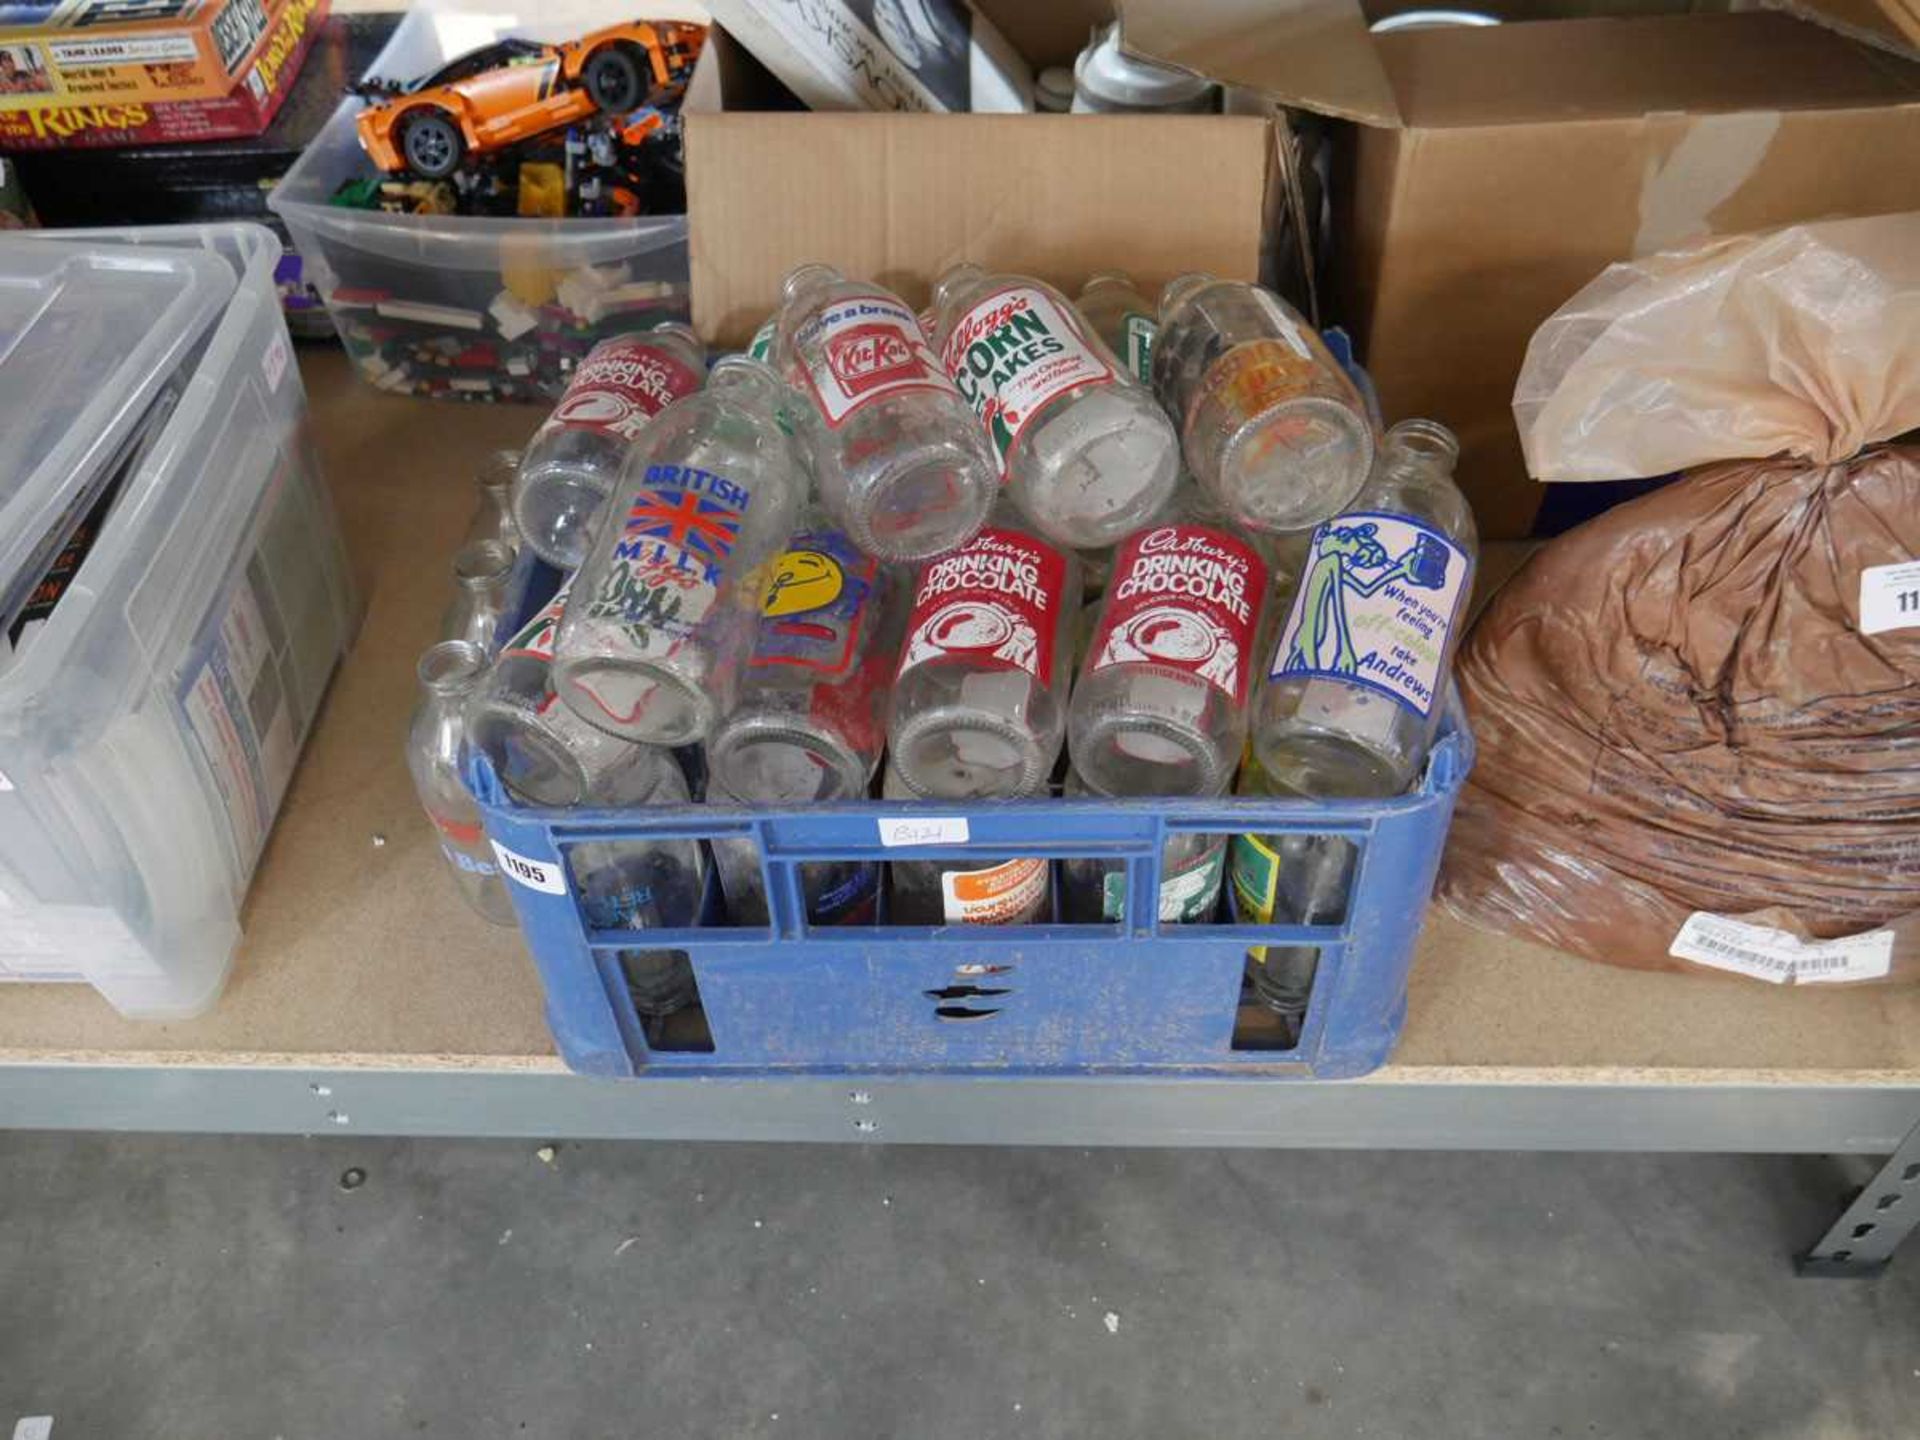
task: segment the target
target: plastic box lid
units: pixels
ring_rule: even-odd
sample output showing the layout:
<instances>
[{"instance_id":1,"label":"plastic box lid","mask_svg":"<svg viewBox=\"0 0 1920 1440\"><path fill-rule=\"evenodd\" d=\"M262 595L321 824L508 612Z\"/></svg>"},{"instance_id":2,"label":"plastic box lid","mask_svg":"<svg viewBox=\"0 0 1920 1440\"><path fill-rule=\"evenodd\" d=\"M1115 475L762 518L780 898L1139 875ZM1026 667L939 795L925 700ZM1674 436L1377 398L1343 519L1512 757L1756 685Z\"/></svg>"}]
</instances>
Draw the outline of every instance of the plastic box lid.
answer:
<instances>
[{"instance_id":1,"label":"plastic box lid","mask_svg":"<svg viewBox=\"0 0 1920 1440\"><path fill-rule=\"evenodd\" d=\"M134 250L106 244L15 239L0 240L0 596L33 584L110 474L111 466L167 384L210 331L232 297L237 280L231 267L212 253L164 249Z\"/></svg>"}]
</instances>

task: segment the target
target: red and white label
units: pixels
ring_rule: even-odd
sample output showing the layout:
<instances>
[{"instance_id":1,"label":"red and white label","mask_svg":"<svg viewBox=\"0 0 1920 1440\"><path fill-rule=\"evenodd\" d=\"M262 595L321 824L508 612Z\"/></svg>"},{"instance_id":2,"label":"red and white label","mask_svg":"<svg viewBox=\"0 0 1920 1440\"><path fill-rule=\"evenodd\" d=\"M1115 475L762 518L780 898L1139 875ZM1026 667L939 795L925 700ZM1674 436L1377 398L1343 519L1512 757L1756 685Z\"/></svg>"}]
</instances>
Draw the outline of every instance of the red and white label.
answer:
<instances>
[{"instance_id":1,"label":"red and white label","mask_svg":"<svg viewBox=\"0 0 1920 1440\"><path fill-rule=\"evenodd\" d=\"M610 337L595 346L575 371L561 399L530 443L530 449L553 431L572 428L592 430L630 440L667 404L700 390L704 377L646 333Z\"/></svg>"},{"instance_id":2,"label":"red and white label","mask_svg":"<svg viewBox=\"0 0 1920 1440\"><path fill-rule=\"evenodd\" d=\"M1049 865L1045 859L1021 857L985 869L941 872L941 881L944 919L951 924L984 925L1028 924L1038 921L1049 890Z\"/></svg>"},{"instance_id":3,"label":"red and white label","mask_svg":"<svg viewBox=\"0 0 1920 1440\"><path fill-rule=\"evenodd\" d=\"M941 348L944 370L986 426L1004 470L1012 447L1037 414L1056 397L1087 386L1112 383L1120 377L1090 342L1079 319L1037 286L1019 285L999 288L973 305L958 320Z\"/></svg>"},{"instance_id":4,"label":"red and white label","mask_svg":"<svg viewBox=\"0 0 1920 1440\"><path fill-rule=\"evenodd\" d=\"M1091 673L1121 664L1148 664L1185 671L1209 682L1238 705L1246 703L1259 607L1267 585L1267 566L1251 547L1222 530L1196 525L1170 525L1136 532L1117 548L1110 592L1092 645Z\"/></svg>"},{"instance_id":5,"label":"red and white label","mask_svg":"<svg viewBox=\"0 0 1920 1440\"><path fill-rule=\"evenodd\" d=\"M1055 640L1066 575L1066 557L1040 539L1017 531L989 528L961 549L931 562L920 575L899 672L902 676L919 664L952 658L965 661L974 671L1022 670L1046 687L1054 684Z\"/></svg>"},{"instance_id":6,"label":"red and white label","mask_svg":"<svg viewBox=\"0 0 1920 1440\"><path fill-rule=\"evenodd\" d=\"M942 373L913 312L893 298L875 290L833 301L797 330L794 349L802 372L829 426L839 427L852 413L872 400L909 390L951 391L951 386Z\"/></svg>"},{"instance_id":7,"label":"red and white label","mask_svg":"<svg viewBox=\"0 0 1920 1440\"><path fill-rule=\"evenodd\" d=\"M546 605L502 648L499 659L526 656L550 662L554 655L556 633L568 599L571 582L570 576Z\"/></svg>"}]
</instances>

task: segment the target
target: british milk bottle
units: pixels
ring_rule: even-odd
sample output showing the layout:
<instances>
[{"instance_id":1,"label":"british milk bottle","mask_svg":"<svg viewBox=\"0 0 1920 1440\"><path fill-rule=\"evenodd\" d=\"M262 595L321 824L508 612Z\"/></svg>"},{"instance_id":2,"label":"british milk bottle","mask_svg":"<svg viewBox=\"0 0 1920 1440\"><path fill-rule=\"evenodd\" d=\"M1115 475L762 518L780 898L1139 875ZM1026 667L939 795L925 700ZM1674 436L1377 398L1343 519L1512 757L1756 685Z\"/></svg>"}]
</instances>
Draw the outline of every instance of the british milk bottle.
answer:
<instances>
[{"instance_id":1,"label":"british milk bottle","mask_svg":"<svg viewBox=\"0 0 1920 1440\"><path fill-rule=\"evenodd\" d=\"M1243 750L1269 576L1268 565L1255 545L1195 507L1183 506L1129 536L1116 550L1109 586L1069 710L1069 749L1076 769L1096 791L1111 795L1214 795L1227 789Z\"/></svg>"},{"instance_id":2,"label":"british milk bottle","mask_svg":"<svg viewBox=\"0 0 1920 1440\"><path fill-rule=\"evenodd\" d=\"M1010 496L1035 526L1056 544L1089 550L1111 545L1158 510L1172 494L1181 466L1179 440L1152 393L1121 366L1104 342L1057 289L1029 277L989 274L977 265L961 264L947 271L935 287L937 342L943 365L990 435Z\"/></svg>"},{"instance_id":3,"label":"british milk bottle","mask_svg":"<svg viewBox=\"0 0 1920 1440\"><path fill-rule=\"evenodd\" d=\"M1375 473L1350 508L1314 529L1256 708L1253 748L1279 792L1322 797L1383 797L1403 792L1416 780L1438 727L1478 548L1471 509L1451 478L1459 447L1450 432L1436 422L1411 419L1389 429Z\"/></svg>"},{"instance_id":4,"label":"british milk bottle","mask_svg":"<svg viewBox=\"0 0 1920 1440\"><path fill-rule=\"evenodd\" d=\"M698 924L706 876L700 844L689 840L619 840L578 843L567 851L567 868L587 926L594 931L641 931L665 928L691 928ZM626 744L590 776L580 803L597 808L634 809L690 803L684 772L669 752L652 746ZM699 996L690 960L685 951L635 948L615 954L630 997L643 1020L664 1017L694 1004Z\"/></svg>"},{"instance_id":5,"label":"british milk bottle","mask_svg":"<svg viewBox=\"0 0 1920 1440\"><path fill-rule=\"evenodd\" d=\"M444 639L470 641L491 657L504 637L499 633L507 621L516 559L513 549L495 538L470 542L456 553L453 566L456 595L441 623Z\"/></svg>"},{"instance_id":6,"label":"british milk bottle","mask_svg":"<svg viewBox=\"0 0 1920 1440\"><path fill-rule=\"evenodd\" d=\"M1163 844L1157 914L1162 923L1203 923L1213 918L1218 907L1228 843L1225 834L1171 830ZM1104 857L1073 857L1062 860L1062 901L1066 919L1072 923L1121 923L1126 919L1127 861ZM1070 769L1065 788L1067 798L1112 797L1090 785L1076 769Z\"/></svg>"},{"instance_id":7,"label":"british milk bottle","mask_svg":"<svg viewBox=\"0 0 1920 1440\"><path fill-rule=\"evenodd\" d=\"M467 742L474 750L486 755L510 796L524 804L560 808L583 804L597 774L626 760L635 746L581 721L554 693L551 672L555 635L568 598L565 586L503 646L466 705Z\"/></svg>"},{"instance_id":8,"label":"british milk bottle","mask_svg":"<svg viewBox=\"0 0 1920 1440\"><path fill-rule=\"evenodd\" d=\"M903 925L1021 925L1046 923L1052 912L1050 862L1041 856L986 860L973 855L956 855L949 859L891 861L891 922ZM919 798L889 762L883 781L883 796L892 799ZM1044 777L1037 788L1009 798L1021 798L1044 793Z\"/></svg>"},{"instance_id":9,"label":"british milk bottle","mask_svg":"<svg viewBox=\"0 0 1920 1440\"><path fill-rule=\"evenodd\" d=\"M867 794L884 745L884 705L899 653L899 613L893 576L817 512L790 540L769 568L760 595L756 637L735 699L706 744L709 776L730 794L746 802L799 803L859 798Z\"/></svg>"},{"instance_id":10,"label":"british milk bottle","mask_svg":"<svg viewBox=\"0 0 1920 1440\"><path fill-rule=\"evenodd\" d=\"M1076 302L1077 308L1127 370L1140 384L1152 386L1151 355L1158 327L1155 303L1142 294L1125 271L1110 270L1093 273L1086 281Z\"/></svg>"},{"instance_id":11,"label":"british milk bottle","mask_svg":"<svg viewBox=\"0 0 1920 1440\"><path fill-rule=\"evenodd\" d=\"M970 539L983 524L998 490L998 470L984 434L928 346L913 312L893 294L877 286L848 279L832 267L808 263L787 275L773 341L776 368L813 406L802 431L812 455L819 498L833 518L864 552L886 563L914 563L955 548Z\"/></svg>"},{"instance_id":12,"label":"british milk bottle","mask_svg":"<svg viewBox=\"0 0 1920 1440\"><path fill-rule=\"evenodd\" d=\"M731 705L753 641L765 563L779 551L797 523L809 480L801 455L778 419L785 388L770 369L741 355L716 364L707 389L665 408L633 445L616 510L608 514L573 581L554 656L554 688L587 723L630 740L667 746L701 742Z\"/></svg>"},{"instance_id":13,"label":"british milk bottle","mask_svg":"<svg viewBox=\"0 0 1920 1440\"><path fill-rule=\"evenodd\" d=\"M1196 273L1177 277L1163 290L1152 360L1155 392L1180 431L1186 462L1200 487L1234 519L1257 531L1276 533L1309 528L1347 506L1367 478L1375 449L1374 425L1359 391L1309 324L1279 297L1257 286Z\"/></svg>"},{"instance_id":14,"label":"british milk bottle","mask_svg":"<svg viewBox=\"0 0 1920 1440\"><path fill-rule=\"evenodd\" d=\"M462 778L465 739L464 706L488 668L484 652L466 641L454 640L437 643L423 655L416 669L422 693L410 726L407 751L409 768L420 802L436 831L441 851L461 897L485 919L502 926L515 924L515 915L477 807Z\"/></svg>"},{"instance_id":15,"label":"british milk bottle","mask_svg":"<svg viewBox=\"0 0 1920 1440\"><path fill-rule=\"evenodd\" d=\"M920 568L888 712L888 753L904 787L915 796L947 798L1013 797L1041 793L1062 745L1080 594L1076 557L1016 521L1003 507L990 525L965 546Z\"/></svg>"},{"instance_id":16,"label":"british milk bottle","mask_svg":"<svg viewBox=\"0 0 1920 1440\"><path fill-rule=\"evenodd\" d=\"M667 324L652 330L602 339L576 368L561 399L529 443L514 482L514 518L525 542L540 559L566 572L577 568L584 558L609 495L618 485L631 446L650 420L671 402L699 391L705 376L705 351L698 337L685 325Z\"/></svg>"}]
</instances>

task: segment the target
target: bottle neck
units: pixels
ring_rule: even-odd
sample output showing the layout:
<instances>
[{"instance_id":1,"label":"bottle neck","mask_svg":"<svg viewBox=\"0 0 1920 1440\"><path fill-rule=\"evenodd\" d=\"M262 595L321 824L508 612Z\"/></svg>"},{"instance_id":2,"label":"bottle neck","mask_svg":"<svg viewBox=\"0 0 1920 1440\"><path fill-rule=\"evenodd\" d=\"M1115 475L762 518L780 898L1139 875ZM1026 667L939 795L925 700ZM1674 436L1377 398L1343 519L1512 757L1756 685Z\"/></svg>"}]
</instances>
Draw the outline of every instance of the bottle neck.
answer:
<instances>
[{"instance_id":1,"label":"bottle neck","mask_svg":"<svg viewBox=\"0 0 1920 1440\"><path fill-rule=\"evenodd\" d=\"M1215 277L1204 272L1188 272L1171 279L1162 290L1159 301L1159 314L1164 319L1174 309L1207 285L1214 283Z\"/></svg>"},{"instance_id":2,"label":"bottle neck","mask_svg":"<svg viewBox=\"0 0 1920 1440\"><path fill-rule=\"evenodd\" d=\"M782 283L783 302L788 305L796 304L809 295L836 283L844 278L840 271L826 264L811 262L799 266L788 273Z\"/></svg>"},{"instance_id":3,"label":"bottle neck","mask_svg":"<svg viewBox=\"0 0 1920 1440\"><path fill-rule=\"evenodd\" d=\"M438 643L424 653L417 668L418 681L428 694L440 701L462 700L474 690L487 669L486 656L480 647L468 641L455 640Z\"/></svg>"},{"instance_id":4,"label":"bottle neck","mask_svg":"<svg viewBox=\"0 0 1920 1440\"><path fill-rule=\"evenodd\" d=\"M935 309L943 309L953 303L966 291L972 288L985 278L986 272L979 265L969 262L964 262L948 269L935 284L932 298Z\"/></svg>"},{"instance_id":5,"label":"bottle neck","mask_svg":"<svg viewBox=\"0 0 1920 1440\"><path fill-rule=\"evenodd\" d=\"M1451 481L1459 454L1458 439L1444 425L1428 419L1414 419L1399 422L1389 429L1382 444L1381 463L1383 472L1394 479L1411 482Z\"/></svg>"}]
</instances>

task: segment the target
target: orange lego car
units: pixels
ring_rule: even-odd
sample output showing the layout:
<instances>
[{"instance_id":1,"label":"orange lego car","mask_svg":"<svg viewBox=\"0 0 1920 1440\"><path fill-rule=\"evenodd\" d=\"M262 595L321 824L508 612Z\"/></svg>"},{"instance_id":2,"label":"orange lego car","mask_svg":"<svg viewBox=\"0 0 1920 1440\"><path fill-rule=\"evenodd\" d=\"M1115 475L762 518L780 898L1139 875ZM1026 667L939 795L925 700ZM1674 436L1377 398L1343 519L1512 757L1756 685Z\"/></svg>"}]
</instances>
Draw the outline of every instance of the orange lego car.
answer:
<instances>
[{"instance_id":1,"label":"orange lego car","mask_svg":"<svg viewBox=\"0 0 1920 1440\"><path fill-rule=\"evenodd\" d=\"M465 161L598 113L621 114L676 102L684 91L705 40L706 28L696 23L636 21L603 29L562 45L509 38L455 59L437 71L401 88L378 80L357 89L374 102L357 117L359 141L377 168L389 173L411 172L424 179L437 180L451 176Z\"/></svg>"}]
</instances>

